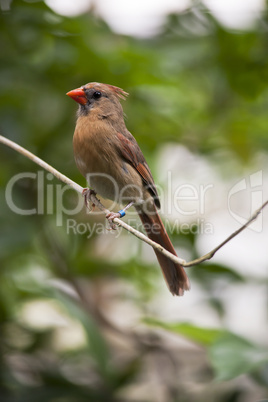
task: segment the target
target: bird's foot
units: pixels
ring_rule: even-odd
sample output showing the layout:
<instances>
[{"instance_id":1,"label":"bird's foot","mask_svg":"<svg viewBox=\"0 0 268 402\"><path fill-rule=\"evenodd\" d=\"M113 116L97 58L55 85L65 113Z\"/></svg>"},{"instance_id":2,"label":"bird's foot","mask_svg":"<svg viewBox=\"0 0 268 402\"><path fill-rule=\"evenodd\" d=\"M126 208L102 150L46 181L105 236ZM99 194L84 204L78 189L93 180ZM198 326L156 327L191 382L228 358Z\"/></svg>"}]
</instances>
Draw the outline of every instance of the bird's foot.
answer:
<instances>
[{"instance_id":1,"label":"bird's foot","mask_svg":"<svg viewBox=\"0 0 268 402\"><path fill-rule=\"evenodd\" d=\"M88 212L93 212L95 208L95 205L91 198L92 195L96 196L96 192L93 190L89 188L84 188L82 192L83 197L84 195L84 200L86 208L90 211Z\"/></svg>"},{"instance_id":2,"label":"bird's foot","mask_svg":"<svg viewBox=\"0 0 268 402\"><path fill-rule=\"evenodd\" d=\"M107 213L106 216L107 219L111 229L116 230L118 226L112 221L116 218L122 218L127 214L124 212L134 204L134 202L130 202L128 205L116 213L112 212Z\"/></svg>"},{"instance_id":3,"label":"bird's foot","mask_svg":"<svg viewBox=\"0 0 268 402\"><path fill-rule=\"evenodd\" d=\"M114 212L110 212L106 214L106 217L110 227L112 230L116 230L118 227L118 225L112 221L116 218L120 218L124 216L125 214L121 213L121 211L120 211L116 213Z\"/></svg>"}]
</instances>

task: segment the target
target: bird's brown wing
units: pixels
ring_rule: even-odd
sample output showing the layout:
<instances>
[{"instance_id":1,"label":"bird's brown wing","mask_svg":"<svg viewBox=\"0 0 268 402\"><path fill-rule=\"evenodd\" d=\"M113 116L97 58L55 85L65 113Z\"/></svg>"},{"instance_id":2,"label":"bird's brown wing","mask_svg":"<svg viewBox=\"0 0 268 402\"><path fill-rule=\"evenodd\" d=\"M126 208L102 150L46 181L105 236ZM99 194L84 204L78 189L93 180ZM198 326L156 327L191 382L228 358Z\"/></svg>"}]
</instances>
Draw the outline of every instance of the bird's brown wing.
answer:
<instances>
[{"instance_id":1,"label":"bird's brown wing","mask_svg":"<svg viewBox=\"0 0 268 402\"><path fill-rule=\"evenodd\" d=\"M160 202L155 185L151 172L141 151L136 141L133 136L129 133L128 137L120 133L117 133L120 144L120 148L119 151L121 155L131 166L135 168L142 178L143 182L145 186L151 194L154 199L155 204L157 208L160 208Z\"/></svg>"}]
</instances>

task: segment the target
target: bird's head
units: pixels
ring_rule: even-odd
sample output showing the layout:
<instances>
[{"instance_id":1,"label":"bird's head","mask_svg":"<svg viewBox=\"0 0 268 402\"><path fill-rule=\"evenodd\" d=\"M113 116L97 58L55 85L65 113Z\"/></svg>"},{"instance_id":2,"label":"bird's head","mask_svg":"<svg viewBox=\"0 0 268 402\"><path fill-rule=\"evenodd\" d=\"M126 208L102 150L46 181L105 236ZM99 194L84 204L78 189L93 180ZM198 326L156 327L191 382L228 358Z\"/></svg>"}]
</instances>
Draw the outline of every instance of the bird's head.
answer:
<instances>
[{"instance_id":1,"label":"bird's head","mask_svg":"<svg viewBox=\"0 0 268 402\"><path fill-rule=\"evenodd\" d=\"M79 103L79 115L88 115L91 110L95 109L97 113L105 115L105 113L111 114L116 113L123 113L122 108L120 102L120 98L124 99L128 94L120 88L111 85L93 82L82 86L79 88L69 91L67 95Z\"/></svg>"}]
</instances>

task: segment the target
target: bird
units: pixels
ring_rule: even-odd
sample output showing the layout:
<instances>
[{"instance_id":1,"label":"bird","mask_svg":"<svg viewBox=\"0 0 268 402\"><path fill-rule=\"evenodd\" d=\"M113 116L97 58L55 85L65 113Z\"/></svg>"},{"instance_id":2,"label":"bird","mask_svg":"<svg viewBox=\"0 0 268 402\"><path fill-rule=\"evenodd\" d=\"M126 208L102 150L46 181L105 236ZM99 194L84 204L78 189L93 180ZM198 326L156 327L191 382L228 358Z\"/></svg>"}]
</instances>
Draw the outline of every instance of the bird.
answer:
<instances>
[{"instance_id":1,"label":"bird","mask_svg":"<svg viewBox=\"0 0 268 402\"><path fill-rule=\"evenodd\" d=\"M175 250L158 213L160 202L152 174L143 154L135 138L126 128L123 109L120 100L125 99L129 94L122 89L112 85L95 82L91 82L68 92L67 95L78 103L77 119L73 139L73 146L75 162L79 170L86 179L92 190L104 198L112 200L122 205L127 204L125 208L117 213L111 213L108 219L125 216L125 211L130 205L134 206L149 238L159 244L173 254L177 255ZM190 282L182 265L173 261L155 249L156 255L168 288L173 295L182 296L184 292L190 289Z\"/></svg>"}]
</instances>

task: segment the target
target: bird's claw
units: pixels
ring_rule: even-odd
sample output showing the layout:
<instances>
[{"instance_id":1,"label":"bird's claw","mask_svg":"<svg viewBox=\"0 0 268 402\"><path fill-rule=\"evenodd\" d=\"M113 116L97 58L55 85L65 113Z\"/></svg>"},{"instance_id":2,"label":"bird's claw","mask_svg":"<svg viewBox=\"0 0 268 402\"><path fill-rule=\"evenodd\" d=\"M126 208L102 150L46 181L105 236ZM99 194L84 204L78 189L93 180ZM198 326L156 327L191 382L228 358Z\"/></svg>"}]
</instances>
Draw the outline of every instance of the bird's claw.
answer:
<instances>
[{"instance_id":1,"label":"bird's claw","mask_svg":"<svg viewBox=\"0 0 268 402\"><path fill-rule=\"evenodd\" d=\"M93 190L88 188L84 188L82 192L83 197L84 195L84 200L86 208L90 211L88 212L93 212L95 208L95 204L94 203L91 199L92 194L93 195L96 195L96 192Z\"/></svg>"},{"instance_id":2,"label":"bird's claw","mask_svg":"<svg viewBox=\"0 0 268 402\"><path fill-rule=\"evenodd\" d=\"M118 227L118 225L112 221L116 218L120 218L121 217L120 213L116 212L118 213L112 212L110 212L106 214L106 217L109 224L111 230L116 230Z\"/></svg>"}]
</instances>

